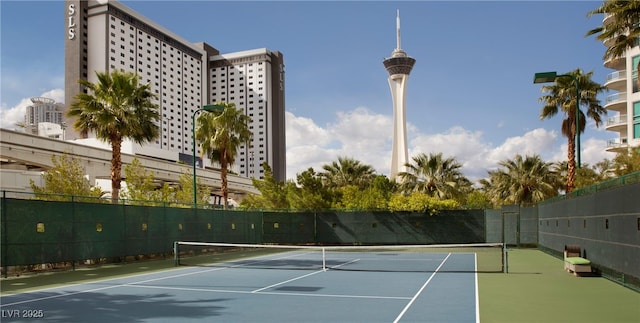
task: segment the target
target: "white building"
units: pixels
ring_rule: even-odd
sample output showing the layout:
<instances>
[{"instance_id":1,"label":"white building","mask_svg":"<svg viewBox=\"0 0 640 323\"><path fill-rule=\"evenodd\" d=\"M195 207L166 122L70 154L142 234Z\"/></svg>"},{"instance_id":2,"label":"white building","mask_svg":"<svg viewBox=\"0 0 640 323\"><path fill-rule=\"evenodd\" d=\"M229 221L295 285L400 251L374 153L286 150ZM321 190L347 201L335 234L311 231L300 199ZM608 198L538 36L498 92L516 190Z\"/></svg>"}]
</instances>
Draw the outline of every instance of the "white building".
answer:
<instances>
[{"instance_id":1,"label":"white building","mask_svg":"<svg viewBox=\"0 0 640 323\"><path fill-rule=\"evenodd\" d=\"M120 70L134 72L139 75L142 83L149 83L153 92L157 95L156 103L160 108L160 136L154 141L145 146L147 153L151 151L165 151L177 155L179 160L188 163L193 162L192 116L201 106L223 101L235 103L249 113L254 109L259 109L258 103L250 104L247 97L243 107L240 99L221 92L209 93L216 83L229 82L227 73L220 73L221 61L233 60L239 56L233 53L222 55L213 47L205 43L191 43L122 4L114 0L88 1L73 0L65 2L65 24L67 31L65 35L65 100L68 106L82 89L78 84L79 78L96 82L95 72ZM255 145L244 147L237 158L238 173L251 177L262 177L260 163L267 161L273 169L277 180L285 181L284 92L284 82L274 84L273 79L283 78L284 66L281 54L263 49L257 57L251 53L250 64L263 64L261 99L263 107L264 118L255 118L252 127ZM239 78L242 73L248 73L248 69L232 67ZM66 138L80 138L69 126ZM254 89L245 83L245 91L256 92L258 87ZM256 165L250 164L247 156L253 156ZM258 77L257 73L243 76L245 81L251 76ZM240 86L240 81L234 80L234 86ZM200 156L200 151L196 151L194 156ZM73 121L68 119L67 124L72 125ZM212 164L205 161L205 166Z\"/></svg>"},{"instance_id":2,"label":"white building","mask_svg":"<svg viewBox=\"0 0 640 323\"><path fill-rule=\"evenodd\" d=\"M615 70L607 76L605 86L616 93L607 95L605 107L608 111L610 116L606 123L606 130L617 133L618 137L612 140L607 143L607 151L616 152L623 152L632 147L640 147L640 90L638 87L638 77L637 68L640 61L640 46L637 45L627 51L625 56L617 58L610 59L604 62L605 67ZM612 22L612 16L606 15L603 21L604 25ZM613 40L604 41L604 46L612 46Z\"/></svg>"},{"instance_id":3,"label":"white building","mask_svg":"<svg viewBox=\"0 0 640 323\"><path fill-rule=\"evenodd\" d=\"M39 134L44 131L52 129L56 125L60 128L59 135L56 131L56 138L63 139L62 135L62 131L64 127L63 114L65 107L62 103L56 103L53 99L41 97L35 97L30 99L32 104L26 107L25 114L25 119L24 123L25 127L25 132L32 134ZM47 123L45 125L41 123Z\"/></svg>"},{"instance_id":4,"label":"white building","mask_svg":"<svg viewBox=\"0 0 640 323\"><path fill-rule=\"evenodd\" d=\"M37 134L40 136L48 137L48 138L64 140L64 132L65 130L62 125L56 123L46 122L38 122Z\"/></svg>"}]
</instances>

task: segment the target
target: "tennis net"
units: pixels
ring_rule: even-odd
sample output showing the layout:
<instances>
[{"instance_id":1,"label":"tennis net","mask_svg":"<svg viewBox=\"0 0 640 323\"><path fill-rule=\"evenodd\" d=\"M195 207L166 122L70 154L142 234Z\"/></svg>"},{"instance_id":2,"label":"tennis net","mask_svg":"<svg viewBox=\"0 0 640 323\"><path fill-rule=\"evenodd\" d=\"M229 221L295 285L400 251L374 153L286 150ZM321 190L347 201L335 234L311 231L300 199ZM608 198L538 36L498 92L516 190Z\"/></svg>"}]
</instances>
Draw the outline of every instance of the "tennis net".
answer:
<instances>
[{"instance_id":1,"label":"tennis net","mask_svg":"<svg viewBox=\"0 0 640 323\"><path fill-rule=\"evenodd\" d=\"M505 272L507 267L505 249L502 243L451 244L433 245L381 245L359 246L321 246L223 243L191 242L174 242L175 265L243 268L282 269L326 270L412 272Z\"/></svg>"}]
</instances>

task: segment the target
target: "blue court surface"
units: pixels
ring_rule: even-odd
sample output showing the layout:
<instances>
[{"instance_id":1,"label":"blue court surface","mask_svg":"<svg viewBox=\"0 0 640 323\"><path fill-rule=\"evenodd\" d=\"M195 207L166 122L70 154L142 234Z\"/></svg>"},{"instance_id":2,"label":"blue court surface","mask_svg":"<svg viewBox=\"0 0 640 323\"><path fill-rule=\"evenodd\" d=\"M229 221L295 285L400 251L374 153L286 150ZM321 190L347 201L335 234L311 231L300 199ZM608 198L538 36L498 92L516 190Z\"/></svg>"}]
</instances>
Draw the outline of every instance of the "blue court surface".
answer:
<instances>
[{"instance_id":1,"label":"blue court surface","mask_svg":"<svg viewBox=\"0 0 640 323\"><path fill-rule=\"evenodd\" d=\"M298 250L227 263L223 266L200 265L191 267L181 266L171 270L5 296L1 297L1 322L24 322L47 321L70 322L341 322L478 322L476 257L473 253L451 254L434 254L381 252L340 254L326 260L328 269L293 269L294 265L317 262L319 258Z\"/></svg>"}]
</instances>

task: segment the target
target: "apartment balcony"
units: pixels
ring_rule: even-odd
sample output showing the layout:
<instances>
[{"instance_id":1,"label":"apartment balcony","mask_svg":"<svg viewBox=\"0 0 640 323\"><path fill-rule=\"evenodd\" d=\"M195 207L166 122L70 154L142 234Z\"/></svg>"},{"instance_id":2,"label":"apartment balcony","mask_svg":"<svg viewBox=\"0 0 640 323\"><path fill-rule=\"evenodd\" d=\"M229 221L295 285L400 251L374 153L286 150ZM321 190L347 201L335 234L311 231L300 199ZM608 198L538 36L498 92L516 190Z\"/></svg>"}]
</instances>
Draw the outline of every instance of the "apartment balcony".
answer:
<instances>
[{"instance_id":1,"label":"apartment balcony","mask_svg":"<svg viewBox=\"0 0 640 323\"><path fill-rule=\"evenodd\" d=\"M626 113L627 105L627 92L619 92L607 96L606 101L604 107L608 110L619 112L621 114Z\"/></svg>"},{"instance_id":2,"label":"apartment balcony","mask_svg":"<svg viewBox=\"0 0 640 323\"><path fill-rule=\"evenodd\" d=\"M626 70L619 70L621 71L616 71L611 73L607 75L605 84L603 85L609 89L617 91L626 91L627 81L626 74Z\"/></svg>"},{"instance_id":3,"label":"apartment balcony","mask_svg":"<svg viewBox=\"0 0 640 323\"><path fill-rule=\"evenodd\" d=\"M626 68L626 56L621 56L623 57L610 58L604 61L604 66L610 69L618 70L622 70Z\"/></svg>"},{"instance_id":4,"label":"apartment balcony","mask_svg":"<svg viewBox=\"0 0 640 323\"><path fill-rule=\"evenodd\" d=\"M620 114L620 115L609 118L606 122L606 126L605 126L607 131L612 131L626 134L627 128L627 115L625 114Z\"/></svg>"},{"instance_id":5,"label":"apartment balcony","mask_svg":"<svg viewBox=\"0 0 640 323\"><path fill-rule=\"evenodd\" d=\"M627 151L627 150L629 146L627 140L627 138L618 138L620 139L615 139L607 141L607 146L606 151L611 152L622 152Z\"/></svg>"}]
</instances>

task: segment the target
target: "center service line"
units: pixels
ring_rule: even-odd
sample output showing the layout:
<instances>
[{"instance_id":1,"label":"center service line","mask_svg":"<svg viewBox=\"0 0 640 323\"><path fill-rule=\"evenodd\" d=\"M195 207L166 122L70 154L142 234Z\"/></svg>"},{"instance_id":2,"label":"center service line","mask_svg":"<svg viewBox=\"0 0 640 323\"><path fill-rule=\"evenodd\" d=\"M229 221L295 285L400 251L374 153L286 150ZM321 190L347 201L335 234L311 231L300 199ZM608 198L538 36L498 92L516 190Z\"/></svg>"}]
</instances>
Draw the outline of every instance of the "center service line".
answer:
<instances>
[{"instance_id":1,"label":"center service line","mask_svg":"<svg viewBox=\"0 0 640 323\"><path fill-rule=\"evenodd\" d=\"M418 291L410 301L405 307L394 321L394 323L397 323L403 317L406 312L417 298L430 282L433 278L435 275L440 269L451 255L451 253L450 252L431 275L429 278Z\"/></svg>"},{"instance_id":2,"label":"center service line","mask_svg":"<svg viewBox=\"0 0 640 323\"><path fill-rule=\"evenodd\" d=\"M297 280L323 272L324 271L317 271L311 273L300 276L284 281L277 283L258 289L251 291L251 293L257 293L270 288L291 282Z\"/></svg>"}]
</instances>

